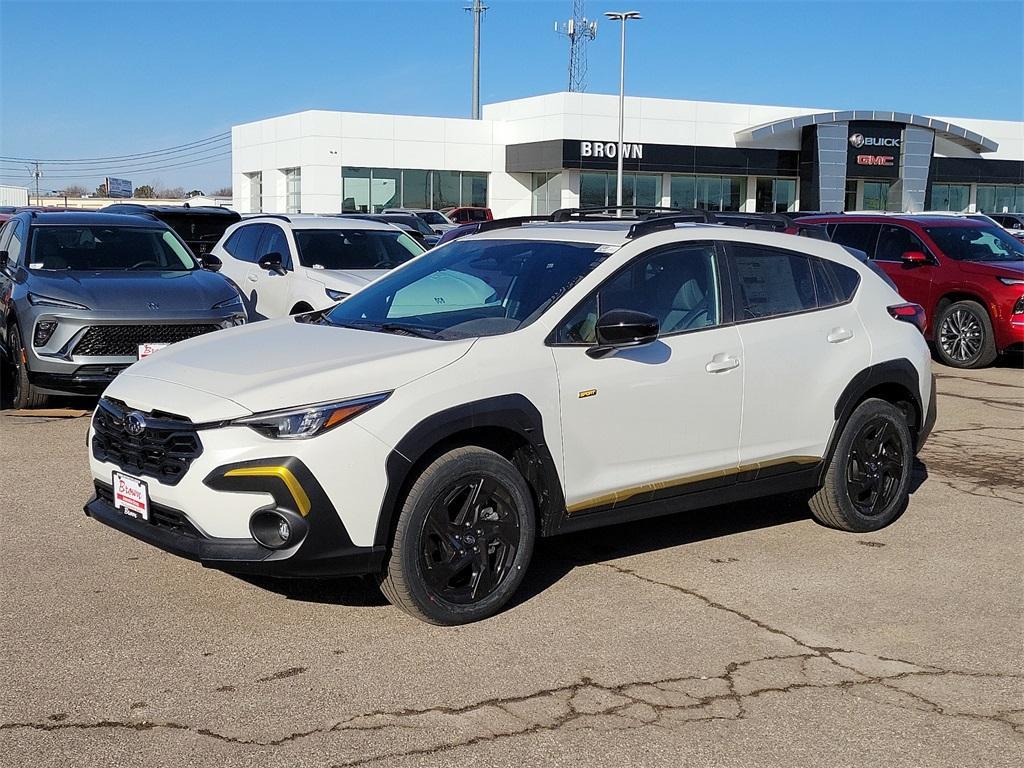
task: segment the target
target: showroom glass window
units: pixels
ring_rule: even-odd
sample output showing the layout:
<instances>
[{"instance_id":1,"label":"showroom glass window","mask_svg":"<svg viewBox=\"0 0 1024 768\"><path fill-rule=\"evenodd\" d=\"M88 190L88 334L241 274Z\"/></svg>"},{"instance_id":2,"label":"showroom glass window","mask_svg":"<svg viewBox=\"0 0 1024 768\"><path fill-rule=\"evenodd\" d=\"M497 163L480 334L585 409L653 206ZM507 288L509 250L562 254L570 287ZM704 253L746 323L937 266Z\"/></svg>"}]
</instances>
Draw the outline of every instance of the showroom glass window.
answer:
<instances>
[{"instance_id":1,"label":"showroom glass window","mask_svg":"<svg viewBox=\"0 0 1024 768\"><path fill-rule=\"evenodd\" d=\"M777 178L758 178L756 182L755 205L755 211L765 213L776 213L796 210L796 198L797 184L795 179Z\"/></svg>"},{"instance_id":2,"label":"showroom glass window","mask_svg":"<svg viewBox=\"0 0 1024 768\"><path fill-rule=\"evenodd\" d=\"M262 185L262 172L248 173L247 175L249 186L250 212L263 212Z\"/></svg>"},{"instance_id":3,"label":"showroom glass window","mask_svg":"<svg viewBox=\"0 0 1024 768\"><path fill-rule=\"evenodd\" d=\"M747 177L729 176L712 176L672 175L670 182L670 206L678 208L696 208L715 211L741 211L745 204L747 188Z\"/></svg>"},{"instance_id":4,"label":"showroom glass window","mask_svg":"<svg viewBox=\"0 0 1024 768\"><path fill-rule=\"evenodd\" d=\"M617 174L613 172L595 172L588 171L580 173L580 207L599 207L615 205L617 198ZM661 206L662 190L662 178L660 174L623 173L623 191L622 204L652 207Z\"/></svg>"},{"instance_id":5,"label":"showroom glass window","mask_svg":"<svg viewBox=\"0 0 1024 768\"><path fill-rule=\"evenodd\" d=\"M301 168L291 168L284 171L286 183L286 213L301 213Z\"/></svg>"},{"instance_id":6,"label":"showroom glass window","mask_svg":"<svg viewBox=\"0 0 1024 768\"><path fill-rule=\"evenodd\" d=\"M1024 211L1024 185L979 185L977 188L976 207L979 212L1019 212Z\"/></svg>"},{"instance_id":7,"label":"showroom glass window","mask_svg":"<svg viewBox=\"0 0 1024 768\"><path fill-rule=\"evenodd\" d=\"M532 194L531 215L547 215L558 209L561 203L561 173L533 173L531 182Z\"/></svg>"},{"instance_id":8,"label":"showroom glass window","mask_svg":"<svg viewBox=\"0 0 1024 768\"><path fill-rule=\"evenodd\" d=\"M941 211L966 211L969 206L970 189L969 185L934 184L932 188L928 206L928 210Z\"/></svg>"},{"instance_id":9,"label":"showroom glass window","mask_svg":"<svg viewBox=\"0 0 1024 768\"><path fill-rule=\"evenodd\" d=\"M888 182L877 182L863 181L863 210L875 210L884 211L889 210L888 205L888 197L890 185Z\"/></svg>"},{"instance_id":10,"label":"showroom glass window","mask_svg":"<svg viewBox=\"0 0 1024 768\"><path fill-rule=\"evenodd\" d=\"M348 211L381 213L384 209L402 207L432 209L460 206L486 207L487 203L488 173L459 171L437 171L413 169L365 168L346 166L342 170L342 211Z\"/></svg>"}]
</instances>

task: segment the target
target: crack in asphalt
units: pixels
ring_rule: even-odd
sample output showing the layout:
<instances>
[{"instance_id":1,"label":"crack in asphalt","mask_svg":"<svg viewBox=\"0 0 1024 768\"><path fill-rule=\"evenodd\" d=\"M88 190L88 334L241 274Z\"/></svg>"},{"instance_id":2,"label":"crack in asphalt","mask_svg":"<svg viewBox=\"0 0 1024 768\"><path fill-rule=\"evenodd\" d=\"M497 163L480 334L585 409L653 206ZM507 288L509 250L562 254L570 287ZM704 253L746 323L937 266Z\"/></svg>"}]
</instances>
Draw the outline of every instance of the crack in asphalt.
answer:
<instances>
[{"instance_id":1,"label":"crack in asphalt","mask_svg":"<svg viewBox=\"0 0 1024 768\"><path fill-rule=\"evenodd\" d=\"M673 728L696 722L739 721L748 717L747 702L769 695L782 695L811 688L870 693L870 686L883 687L897 698L873 699L878 704L1008 727L1015 734L1024 734L1024 724L1011 719L1022 711L1011 708L986 714L948 707L898 683L946 676L1024 682L1024 675L956 670L834 647L810 645L795 635L687 587L661 581L614 563L594 563L621 575L698 600L711 609L732 615L766 632L789 639L801 652L730 662L720 676L686 675L605 685L586 676L575 682L519 695L494 697L459 706L439 705L421 708L382 709L350 716L332 724L296 732L270 740L246 739L170 721L101 720L94 722L13 722L0 724L0 731L23 728L49 732L111 728L142 732L160 729L191 732L233 745L260 748L282 747L309 737L345 733L403 730L424 734L430 743L408 749L376 753L335 763L333 768L355 768L377 762L434 755L483 743L572 727L603 729L646 727ZM475 728L479 731L454 742L445 740L454 731ZM757 681L766 676L780 678L763 684Z\"/></svg>"}]
</instances>

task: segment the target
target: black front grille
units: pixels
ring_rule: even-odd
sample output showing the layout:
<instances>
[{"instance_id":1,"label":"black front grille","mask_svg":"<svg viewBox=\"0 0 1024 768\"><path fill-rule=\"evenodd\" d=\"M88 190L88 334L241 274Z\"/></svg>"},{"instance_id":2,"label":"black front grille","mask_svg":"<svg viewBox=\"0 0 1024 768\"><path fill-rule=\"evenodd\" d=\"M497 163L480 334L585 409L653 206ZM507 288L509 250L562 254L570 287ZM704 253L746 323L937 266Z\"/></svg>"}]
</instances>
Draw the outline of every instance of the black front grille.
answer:
<instances>
[{"instance_id":1,"label":"black front grille","mask_svg":"<svg viewBox=\"0 0 1024 768\"><path fill-rule=\"evenodd\" d=\"M201 532L192 524L184 514L177 510L150 501L149 508L150 523L156 526L170 530L181 535L197 538L205 538ZM113 506L113 491L111 487L98 481L95 485L97 497Z\"/></svg>"},{"instance_id":2,"label":"black front grille","mask_svg":"<svg viewBox=\"0 0 1024 768\"><path fill-rule=\"evenodd\" d=\"M174 325L153 324L149 325L110 325L90 326L74 347L71 354L83 356L135 356L140 345L148 343L168 344L184 340L216 330L218 326L210 324L188 324Z\"/></svg>"},{"instance_id":3,"label":"black front grille","mask_svg":"<svg viewBox=\"0 0 1024 768\"><path fill-rule=\"evenodd\" d=\"M129 474L152 477L167 485L175 485L184 476L193 460L202 454L202 445L194 425L187 419L165 415L141 414L146 422L144 430L138 435L130 435L125 427L125 419L132 411L118 402L103 397L93 419L94 434L92 441L92 453L98 460L113 463Z\"/></svg>"}]
</instances>

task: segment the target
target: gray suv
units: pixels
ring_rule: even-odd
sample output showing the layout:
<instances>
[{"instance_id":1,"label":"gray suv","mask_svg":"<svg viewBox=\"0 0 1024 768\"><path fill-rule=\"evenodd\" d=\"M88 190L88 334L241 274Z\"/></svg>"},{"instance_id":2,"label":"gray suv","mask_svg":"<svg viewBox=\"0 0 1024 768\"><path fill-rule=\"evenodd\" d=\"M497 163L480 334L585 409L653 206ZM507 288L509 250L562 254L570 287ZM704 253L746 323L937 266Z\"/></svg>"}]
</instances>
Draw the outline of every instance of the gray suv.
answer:
<instances>
[{"instance_id":1,"label":"gray suv","mask_svg":"<svg viewBox=\"0 0 1024 768\"><path fill-rule=\"evenodd\" d=\"M99 394L123 368L166 345L247 321L240 295L225 277L203 269L177 234L161 222L145 217L105 213L25 211L14 216L0 229L0 356L7 365L1 393L17 408L42 408L50 394Z\"/></svg>"}]
</instances>

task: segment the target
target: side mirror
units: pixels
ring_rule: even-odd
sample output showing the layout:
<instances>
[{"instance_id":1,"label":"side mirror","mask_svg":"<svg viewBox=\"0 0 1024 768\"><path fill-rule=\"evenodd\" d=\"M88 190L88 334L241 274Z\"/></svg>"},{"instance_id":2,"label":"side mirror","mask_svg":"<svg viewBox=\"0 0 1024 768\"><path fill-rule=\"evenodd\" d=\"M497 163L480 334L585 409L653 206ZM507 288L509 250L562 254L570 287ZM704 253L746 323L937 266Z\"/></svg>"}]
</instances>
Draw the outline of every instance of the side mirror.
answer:
<instances>
[{"instance_id":1,"label":"side mirror","mask_svg":"<svg viewBox=\"0 0 1024 768\"><path fill-rule=\"evenodd\" d=\"M219 272L223 265L222 260L218 257L211 253L206 253L199 256L200 263L203 269L214 272Z\"/></svg>"},{"instance_id":2,"label":"side mirror","mask_svg":"<svg viewBox=\"0 0 1024 768\"><path fill-rule=\"evenodd\" d=\"M929 263L929 258L924 252L918 251L907 251L902 254L901 259L904 264L910 266L915 266Z\"/></svg>"},{"instance_id":3,"label":"side mirror","mask_svg":"<svg viewBox=\"0 0 1024 768\"><path fill-rule=\"evenodd\" d=\"M612 310L603 314L597 321L596 330L597 344L586 351L588 355L595 358L602 357L617 349L647 345L657 340L660 328L658 319L646 313L630 310Z\"/></svg>"},{"instance_id":4,"label":"side mirror","mask_svg":"<svg viewBox=\"0 0 1024 768\"><path fill-rule=\"evenodd\" d=\"M265 270L274 272L280 275L286 274L283 265L283 259L281 254L277 252L272 252L266 254L259 259L258 266Z\"/></svg>"}]
</instances>

